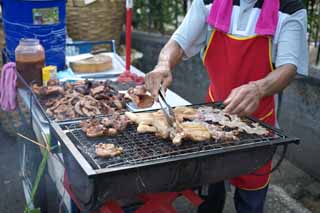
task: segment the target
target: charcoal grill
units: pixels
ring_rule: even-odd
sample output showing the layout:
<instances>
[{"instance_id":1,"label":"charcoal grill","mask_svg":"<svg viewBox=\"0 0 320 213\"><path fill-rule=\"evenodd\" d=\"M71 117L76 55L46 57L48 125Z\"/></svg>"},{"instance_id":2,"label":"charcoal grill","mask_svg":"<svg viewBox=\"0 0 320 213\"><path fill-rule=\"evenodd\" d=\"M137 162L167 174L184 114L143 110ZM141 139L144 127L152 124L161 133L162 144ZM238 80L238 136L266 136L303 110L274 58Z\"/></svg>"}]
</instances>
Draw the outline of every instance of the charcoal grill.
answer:
<instances>
[{"instance_id":1,"label":"charcoal grill","mask_svg":"<svg viewBox=\"0 0 320 213\"><path fill-rule=\"evenodd\" d=\"M132 124L122 133L114 137L104 137L89 139L81 129L78 122L52 123L52 131L61 143L71 187L84 209L93 210L108 199L117 199L145 192L175 191L198 186L203 184L212 183L244 174L252 173L271 159L277 146L298 143L299 139L286 136L280 131L252 118L246 118L248 122L258 122L273 134L264 137L255 135L241 134L240 140L231 142L215 141L194 142L186 141L178 148L169 141L160 139L152 134L141 134L136 132L136 125ZM111 143L121 146L124 150L123 154L114 158L102 159L95 156L94 145L100 143ZM222 107L218 104L210 104L214 107Z\"/></svg>"}]
</instances>

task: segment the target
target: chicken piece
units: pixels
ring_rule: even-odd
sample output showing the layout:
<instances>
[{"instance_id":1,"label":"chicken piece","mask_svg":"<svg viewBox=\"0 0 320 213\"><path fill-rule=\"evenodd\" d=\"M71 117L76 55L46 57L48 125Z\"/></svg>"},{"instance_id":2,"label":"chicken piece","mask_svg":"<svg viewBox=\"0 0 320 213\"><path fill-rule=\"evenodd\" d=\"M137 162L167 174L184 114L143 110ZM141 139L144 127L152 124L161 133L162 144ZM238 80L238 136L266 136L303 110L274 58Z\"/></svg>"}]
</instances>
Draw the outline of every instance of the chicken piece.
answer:
<instances>
[{"instance_id":1,"label":"chicken piece","mask_svg":"<svg viewBox=\"0 0 320 213\"><path fill-rule=\"evenodd\" d=\"M153 126L147 124L141 123L138 125L137 132L140 133L155 133L157 132L157 128Z\"/></svg>"},{"instance_id":2,"label":"chicken piece","mask_svg":"<svg viewBox=\"0 0 320 213\"><path fill-rule=\"evenodd\" d=\"M156 134L158 136L164 139L168 138L170 133L170 127L165 118L162 111L156 111L158 112L136 113L126 112L125 115L132 121L138 124L143 123L143 125L147 125L155 127L157 129ZM138 128L141 129L141 128L142 127Z\"/></svg>"},{"instance_id":3,"label":"chicken piece","mask_svg":"<svg viewBox=\"0 0 320 213\"><path fill-rule=\"evenodd\" d=\"M178 128L177 132L172 131L170 136L174 145L180 145L182 142L182 140L203 141L205 141L210 139L211 137L211 135L207 128L202 124L201 123L193 122L184 122L179 125L179 130Z\"/></svg>"},{"instance_id":4,"label":"chicken piece","mask_svg":"<svg viewBox=\"0 0 320 213\"><path fill-rule=\"evenodd\" d=\"M114 128L110 128L106 130L105 133L107 136L114 136L118 134L118 130Z\"/></svg>"},{"instance_id":5,"label":"chicken piece","mask_svg":"<svg viewBox=\"0 0 320 213\"><path fill-rule=\"evenodd\" d=\"M177 107L173 109L174 113L175 113L175 117L177 121L182 122L185 120L193 121L199 117L197 110L191 107Z\"/></svg>"},{"instance_id":6,"label":"chicken piece","mask_svg":"<svg viewBox=\"0 0 320 213\"><path fill-rule=\"evenodd\" d=\"M100 157L104 158L113 157L117 156L123 153L123 149L122 147L118 147L113 144L106 144L100 143L95 146L95 151L97 156Z\"/></svg>"}]
</instances>

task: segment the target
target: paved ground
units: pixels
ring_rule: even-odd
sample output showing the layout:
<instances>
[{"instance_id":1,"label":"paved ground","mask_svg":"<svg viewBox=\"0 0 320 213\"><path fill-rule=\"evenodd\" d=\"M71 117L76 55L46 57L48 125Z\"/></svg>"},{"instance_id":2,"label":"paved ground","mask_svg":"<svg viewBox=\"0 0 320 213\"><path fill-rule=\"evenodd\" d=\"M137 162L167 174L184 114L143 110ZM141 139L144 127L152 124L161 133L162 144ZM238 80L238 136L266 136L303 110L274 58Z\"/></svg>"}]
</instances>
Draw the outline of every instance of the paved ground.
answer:
<instances>
[{"instance_id":1,"label":"paved ground","mask_svg":"<svg viewBox=\"0 0 320 213\"><path fill-rule=\"evenodd\" d=\"M320 183L315 180L299 169L294 166L288 161L284 161L279 171L275 172L273 176L266 204L266 213L275 213L279 212L284 213L298 213L309 212L320 213ZM23 212L24 204L25 203L22 188L21 181L18 172L18 159L15 153L17 153L17 145L14 139L3 132L0 127L0 142L1 146L0 153L0 188L2 193L0 193L0 213L10 213ZM180 199L174 203L178 208L181 213L196 212L195 208L185 200ZM225 209L225 213L231 213L235 212L232 199L232 192L228 192L228 196Z\"/></svg>"},{"instance_id":2,"label":"paved ground","mask_svg":"<svg viewBox=\"0 0 320 213\"><path fill-rule=\"evenodd\" d=\"M0 152L0 191L1 189L0 197L0 213L16 213L23 212L24 202L25 202L21 183L20 178L18 171L18 167L19 163L16 153L17 153L17 145L14 138L10 137L6 134L0 129L0 147L1 145Z\"/></svg>"}]
</instances>

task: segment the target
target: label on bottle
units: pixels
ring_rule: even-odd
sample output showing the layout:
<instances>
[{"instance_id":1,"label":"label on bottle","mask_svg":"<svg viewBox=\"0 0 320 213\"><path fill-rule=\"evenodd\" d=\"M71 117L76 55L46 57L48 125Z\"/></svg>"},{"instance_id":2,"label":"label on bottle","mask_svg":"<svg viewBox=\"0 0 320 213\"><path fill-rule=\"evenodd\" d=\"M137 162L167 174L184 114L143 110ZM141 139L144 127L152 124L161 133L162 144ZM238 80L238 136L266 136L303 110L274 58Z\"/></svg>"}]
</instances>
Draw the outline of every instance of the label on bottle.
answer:
<instances>
[{"instance_id":1,"label":"label on bottle","mask_svg":"<svg viewBox=\"0 0 320 213\"><path fill-rule=\"evenodd\" d=\"M59 8L57 7L53 7L51 8L35 8L32 10L33 16L33 24L36 25L49 25L58 24L59 22Z\"/></svg>"}]
</instances>

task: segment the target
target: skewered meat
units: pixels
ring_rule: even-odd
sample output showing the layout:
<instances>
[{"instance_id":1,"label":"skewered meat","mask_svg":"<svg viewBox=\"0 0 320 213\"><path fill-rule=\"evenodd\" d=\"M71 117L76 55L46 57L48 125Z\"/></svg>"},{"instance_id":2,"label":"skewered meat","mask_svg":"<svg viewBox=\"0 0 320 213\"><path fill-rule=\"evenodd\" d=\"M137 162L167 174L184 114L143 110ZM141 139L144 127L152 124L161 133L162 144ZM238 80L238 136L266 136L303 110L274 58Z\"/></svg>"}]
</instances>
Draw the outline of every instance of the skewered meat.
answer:
<instances>
[{"instance_id":1,"label":"skewered meat","mask_svg":"<svg viewBox=\"0 0 320 213\"><path fill-rule=\"evenodd\" d=\"M148 94L146 88L142 85L138 86L134 87L136 88L130 88L127 93L126 95L126 99L127 98L133 102L138 108L146 108L151 107L154 103L154 98Z\"/></svg>"},{"instance_id":2,"label":"skewered meat","mask_svg":"<svg viewBox=\"0 0 320 213\"><path fill-rule=\"evenodd\" d=\"M106 158L110 157L114 157L119 155L123 153L123 149L122 147L118 147L113 144L106 144L100 143L95 146L95 151L97 156L100 157Z\"/></svg>"}]
</instances>

